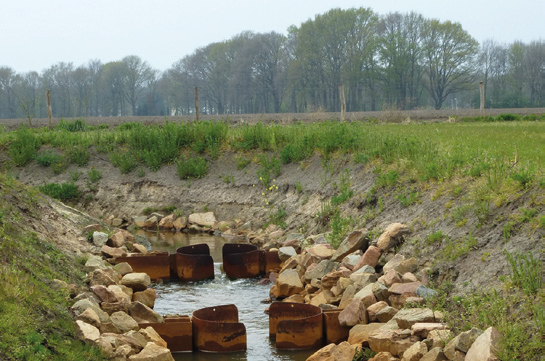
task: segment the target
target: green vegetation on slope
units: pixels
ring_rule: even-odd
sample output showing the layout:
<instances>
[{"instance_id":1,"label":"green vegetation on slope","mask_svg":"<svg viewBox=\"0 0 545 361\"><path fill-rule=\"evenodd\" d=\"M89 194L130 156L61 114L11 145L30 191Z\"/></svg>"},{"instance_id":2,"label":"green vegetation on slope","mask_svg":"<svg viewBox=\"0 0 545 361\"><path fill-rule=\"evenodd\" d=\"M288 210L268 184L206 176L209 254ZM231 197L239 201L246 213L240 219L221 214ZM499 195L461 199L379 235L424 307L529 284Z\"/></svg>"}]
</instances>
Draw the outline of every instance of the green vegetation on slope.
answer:
<instances>
[{"instance_id":1,"label":"green vegetation on slope","mask_svg":"<svg viewBox=\"0 0 545 361\"><path fill-rule=\"evenodd\" d=\"M74 323L69 313L70 300L66 291L56 290L52 287L54 279L77 284L81 283L84 275L82 261L66 255L50 243L39 240L38 235L24 228L26 217L41 219L37 209L39 194L34 190L28 190L13 179L0 174L0 341L0 359L19 360L98 360L102 359L100 351L74 339Z\"/></svg>"}]
</instances>

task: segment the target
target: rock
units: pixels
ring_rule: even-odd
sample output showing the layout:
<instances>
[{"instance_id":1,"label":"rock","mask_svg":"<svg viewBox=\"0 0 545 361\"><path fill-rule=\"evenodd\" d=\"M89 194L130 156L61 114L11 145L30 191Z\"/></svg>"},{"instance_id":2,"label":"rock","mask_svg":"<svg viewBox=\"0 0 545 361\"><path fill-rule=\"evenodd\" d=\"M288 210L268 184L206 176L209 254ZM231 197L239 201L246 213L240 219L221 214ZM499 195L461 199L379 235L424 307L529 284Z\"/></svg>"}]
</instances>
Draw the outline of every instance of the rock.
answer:
<instances>
[{"instance_id":1,"label":"rock","mask_svg":"<svg viewBox=\"0 0 545 361\"><path fill-rule=\"evenodd\" d=\"M387 306L382 309L376 314L376 317L379 322L385 323L393 319L393 318L397 313L398 311L394 308L390 306Z\"/></svg>"},{"instance_id":2,"label":"rock","mask_svg":"<svg viewBox=\"0 0 545 361\"><path fill-rule=\"evenodd\" d=\"M326 243L327 244L316 244L311 247L307 249L307 252L316 257L320 259L330 259L331 257L335 252L333 248L330 244Z\"/></svg>"},{"instance_id":3,"label":"rock","mask_svg":"<svg viewBox=\"0 0 545 361\"><path fill-rule=\"evenodd\" d=\"M416 323L411 326L411 331L412 335L420 336L424 338L427 338L429 333L434 330L442 330L446 329L446 325L441 323Z\"/></svg>"},{"instance_id":4,"label":"rock","mask_svg":"<svg viewBox=\"0 0 545 361\"><path fill-rule=\"evenodd\" d=\"M351 270L356 266L359 261L361 257L361 255L357 254L350 254L342 259L341 264L341 266L343 266Z\"/></svg>"},{"instance_id":5,"label":"rock","mask_svg":"<svg viewBox=\"0 0 545 361\"><path fill-rule=\"evenodd\" d=\"M428 348L432 349L435 348L439 348L443 349L447 343L451 338L451 331L449 330L433 330L428 333L427 338L427 339L432 340L432 346Z\"/></svg>"},{"instance_id":6,"label":"rock","mask_svg":"<svg viewBox=\"0 0 545 361\"><path fill-rule=\"evenodd\" d=\"M125 262L122 262L117 264L113 267L116 272L122 276L126 275L126 274L134 272L133 271L133 270L129 263Z\"/></svg>"},{"instance_id":7,"label":"rock","mask_svg":"<svg viewBox=\"0 0 545 361\"><path fill-rule=\"evenodd\" d=\"M309 357L306 361L352 361L357 350L359 346L353 345L345 341L337 345L333 343L326 346L316 352Z\"/></svg>"},{"instance_id":8,"label":"rock","mask_svg":"<svg viewBox=\"0 0 545 361\"><path fill-rule=\"evenodd\" d=\"M126 303L130 303L132 298L132 293L133 295L132 289L125 286L115 285L111 285L107 288L112 291L116 297L118 302Z\"/></svg>"},{"instance_id":9,"label":"rock","mask_svg":"<svg viewBox=\"0 0 545 361\"><path fill-rule=\"evenodd\" d=\"M134 291L142 291L146 290L151 283L150 277L145 273L131 273L127 274L121 279L120 284L126 286L130 288Z\"/></svg>"},{"instance_id":10,"label":"rock","mask_svg":"<svg viewBox=\"0 0 545 361\"><path fill-rule=\"evenodd\" d=\"M380 301L371 305L366 309L368 317L368 322L375 322L378 320L376 316L378 312L380 312L383 308L390 306L384 301Z\"/></svg>"},{"instance_id":11,"label":"rock","mask_svg":"<svg viewBox=\"0 0 545 361\"><path fill-rule=\"evenodd\" d=\"M310 297L311 298L310 303L312 305L319 306L322 304L326 304L330 303L332 296L331 292L328 290L323 290Z\"/></svg>"},{"instance_id":12,"label":"rock","mask_svg":"<svg viewBox=\"0 0 545 361\"><path fill-rule=\"evenodd\" d=\"M175 217L174 219L174 214L171 214L161 219L158 224L160 230L170 230L174 228L174 223Z\"/></svg>"},{"instance_id":13,"label":"rock","mask_svg":"<svg viewBox=\"0 0 545 361\"><path fill-rule=\"evenodd\" d=\"M131 361L175 361L171 354L169 349L164 347L159 346L152 342L148 342L148 344L143 348L141 352L135 355L130 356L128 360Z\"/></svg>"},{"instance_id":14,"label":"rock","mask_svg":"<svg viewBox=\"0 0 545 361\"><path fill-rule=\"evenodd\" d=\"M379 352L372 358L368 360L371 361L399 361L399 359L398 358L393 356L391 353L387 352Z\"/></svg>"},{"instance_id":15,"label":"rock","mask_svg":"<svg viewBox=\"0 0 545 361\"><path fill-rule=\"evenodd\" d=\"M412 273L410 272L406 272L408 273L403 274L402 279L402 283L406 283L417 282L418 280L416 276Z\"/></svg>"},{"instance_id":16,"label":"rock","mask_svg":"<svg viewBox=\"0 0 545 361\"><path fill-rule=\"evenodd\" d=\"M377 245L382 251L386 251L395 246L399 244L403 241L403 236L409 233L409 229L406 225L399 223L391 223L385 230L381 235L377 241Z\"/></svg>"},{"instance_id":17,"label":"rock","mask_svg":"<svg viewBox=\"0 0 545 361\"><path fill-rule=\"evenodd\" d=\"M101 302L107 302L109 303L118 301L117 298L113 292L105 286L103 285L95 285L90 287L90 289L94 294L98 296Z\"/></svg>"},{"instance_id":18,"label":"rock","mask_svg":"<svg viewBox=\"0 0 545 361\"><path fill-rule=\"evenodd\" d=\"M289 246L287 247L280 247L279 250L278 254L279 258L281 261L285 261L292 257L296 256L298 254L297 253L294 247Z\"/></svg>"},{"instance_id":19,"label":"rock","mask_svg":"<svg viewBox=\"0 0 545 361\"><path fill-rule=\"evenodd\" d=\"M389 287L394 284L397 283L402 283L401 278L398 273L398 272L393 269L391 269L386 272L387 271L383 271L386 273L377 280L382 283L386 286Z\"/></svg>"},{"instance_id":20,"label":"rock","mask_svg":"<svg viewBox=\"0 0 545 361\"><path fill-rule=\"evenodd\" d=\"M373 284L369 284L355 294L354 297L356 299L360 299L366 307L368 307L377 302L375 295L374 297L373 288Z\"/></svg>"},{"instance_id":21,"label":"rock","mask_svg":"<svg viewBox=\"0 0 545 361\"><path fill-rule=\"evenodd\" d=\"M127 332L131 330L138 330L138 323L131 317L126 313L122 311L118 311L111 314L110 318L113 325L115 326L123 333Z\"/></svg>"},{"instance_id":22,"label":"rock","mask_svg":"<svg viewBox=\"0 0 545 361\"><path fill-rule=\"evenodd\" d=\"M367 324L368 320L366 308L362 300L355 298L349 304L345 309L340 312L338 316L339 322L341 326L353 326L359 324Z\"/></svg>"},{"instance_id":23,"label":"rock","mask_svg":"<svg viewBox=\"0 0 545 361\"><path fill-rule=\"evenodd\" d=\"M339 263L328 260L322 260L313 268L308 268L304 275L305 281L309 282L313 279L317 278L320 279L328 273L338 268Z\"/></svg>"},{"instance_id":24,"label":"rock","mask_svg":"<svg viewBox=\"0 0 545 361\"><path fill-rule=\"evenodd\" d=\"M413 257L409 259L402 262L396 267L396 271L400 273L400 274L404 274L408 272L414 272L416 271L418 266L416 258Z\"/></svg>"},{"instance_id":25,"label":"rock","mask_svg":"<svg viewBox=\"0 0 545 361\"><path fill-rule=\"evenodd\" d=\"M118 275L113 269L109 268L103 269L97 269L92 272L89 276L89 285L91 286L98 285L102 285L106 286L118 284L119 280Z\"/></svg>"},{"instance_id":26,"label":"rock","mask_svg":"<svg viewBox=\"0 0 545 361\"><path fill-rule=\"evenodd\" d=\"M374 246L370 246L363 255L358 263L354 268L353 270L355 271L361 268L365 265L368 265L374 268L375 268L382 254L382 250L379 248Z\"/></svg>"},{"instance_id":27,"label":"rock","mask_svg":"<svg viewBox=\"0 0 545 361\"><path fill-rule=\"evenodd\" d=\"M490 327L477 337L469 349L465 357L465 361L495 361L499 360L496 355L499 349L499 343L502 337L500 333L495 327Z\"/></svg>"},{"instance_id":28,"label":"rock","mask_svg":"<svg viewBox=\"0 0 545 361\"><path fill-rule=\"evenodd\" d=\"M349 278L351 282L357 286L358 288L362 288L377 281L378 276L374 273L360 273L361 269L351 274ZM365 265L364 268L366 267Z\"/></svg>"},{"instance_id":29,"label":"rock","mask_svg":"<svg viewBox=\"0 0 545 361\"><path fill-rule=\"evenodd\" d=\"M213 212L208 212L204 213L194 213L190 215L188 219L189 223L199 225L197 226L206 227L212 227L217 221L215 217Z\"/></svg>"},{"instance_id":30,"label":"rock","mask_svg":"<svg viewBox=\"0 0 545 361\"><path fill-rule=\"evenodd\" d=\"M338 280L342 277L343 273L342 271L333 271L323 276L321 280L321 286L323 289L327 289L329 290L334 286L337 284Z\"/></svg>"},{"instance_id":31,"label":"rock","mask_svg":"<svg viewBox=\"0 0 545 361\"><path fill-rule=\"evenodd\" d=\"M376 352L390 352L393 356L398 356L404 353L413 343L409 338L404 338L394 330L382 329L369 336L368 342L371 349Z\"/></svg>"},{"instance_id":32,"label":"rock","mask_svg":"<svg viewBox=\"0 0 545 361\"><path fill-rule=\"evenodd\" d=\"M95 342L96 346L102 351L102 356L107 359L110 359L114 351L114 349L112 345L108 339L104 337L100 336Z\"/></svg>"},{"instance_id":33,"label":"rock","mask_svg":"<svg viewBox=\"0 0 545 361\"><path fill-rule=\"evenodd\" d=\"M104 262L102 258L103 257L95 256L94 255L89 257L85 264L85 271L88 273L92 273L94 270L99 269L103 269L107 268L107 266Z\"/></svg>"},{"instance_id":34,"label":"rock","mask_svg":"<svg viewBox=\"0 0 545 361\"><path fill-rule=\"evenodd\" d=\"M385 285L378 281L374 283L373 284L372 290L378 302L379 301L387 301L390 295L390 293Z\"/></svg>"},{"instance_id":35,"label":"rock","mask_svg":"<svg viewBox=\"0 0 545 361\"><path fill-rule=\"evenodd\" d=\"M122 302L117 302L109 303L103 302L101 305L103 311L110 315L116 312L120 311L127 312L129 307L130 303Z\"/></svg>"},{"instance_id":36,"label":"rock","mask_svg":"<svg viewBox=\"0 0 545 361\"><path fill-rule=\"evenodd\" d=\"M385 323L370 323L368 324L362 324L356 325L350 329L349 334L348 342L351 344L367 344L369 337L374 333L379 331L384 324Z\"/></svg>"},{"instance_id":37,"label":"rock","mask_svg":"<svg viewBox=\"0 0 545 361\"><path fill-rule=\"evenodd\" d=\"M110 333L116 334L120 334L122 333L120 329L116 327L113 323L109 322L105 323L102 323L100 329L101 334Z\"/></svg>"},{"instance_id":38,"label":"rock","mask_svg":"<svg viewBox=\"0 0 545 361\"><path fill-rule=\"evenodd\" d=\"M94 326L98 328L99 329L101 325L101 323L100 318L99 318L97 313L91 308L86 308L80 315L75 318L78 320L80 320L86 323Z\"/></svg>"},{"instance_id":39,"label":"rock","mask_svg":"<svg viewBox=\"0 0 545 361\"><path fill-rule=\"evenodd\" d=\"M477 338L479 336L482 334L482 331L476 328L472 328L471 330L463 332L454 338L445 346L444 351L446 357L450 360L454 360L456 356L456 351L460 351L466 353Z\"/></svg>"},{"instance_id":40,"label":"rock","mask_svg":"<svg viewBox=\"0 0 545 361\"><path fill-rule=\"evenodd\" d=\"M448 361L448 360L445 356L442 350L442 348L438 347L434 347L436 348L433 348L423 356L420 360L421 361Z\"/></svg>"},{"instance_id":41,"label":"rock","mask_svg":"<svg viewBox=\"0 0 545 361\"><path fill-rule=\"evenodd\" d=\"M432 310L428 308L412 308L410 309L402 309L396 314L394 318L401 329L410 329L413 324L417 323L421 323L434 322L435 318Z\"/></svg>"},{"instance_id":42,"label":"rock","mask_svg":"<svg viewBox=\"0 0 545 361\"><path fill-rule=\"evenodd\" d=\"M136 253L145 254L148 252L147 248L143 245L139 244L133 244L134 251L135 251Z\"/></svg>"},{"instance_id":43,"label":"rock","mask_svg":"<svg viewBox=\"0 0 545 361\"><path fill-rule=\"evenodd\" d=\"M428 350L426 346L423 342L417 342L413 344L413 345L403 352L403 356L401 360L402 361L419 361L423 356L425 354L429 351Z\"/></svg>"},{"instance_id":44,"label":"rock","mask_svg":"<svg viewBox=\"0 0 545 361\"><path fill-rule=\"evenodd\" d=\"M187 227L187 218L183 216L176 218L176 220L174 220L173 225L177 232L179 232L183 229Z\"/></svg>"},{"instance_id":45,"label":"rock","mask_svg":"<svg viewBox=\"0 0 545 361\"><path fill-rule=\"evenodd\" d=\"M130 305L128 310L129 314L132 318L139 323L163 323L163 317L159 314L140 302L135 302Z\"/></svg>"},{"instance_id":46,"label":"rock","mask_svg":"<svg viewBox=\"0 0 545 361\"><path fill-rule=\"evenodd\" d=\"M395 283L387 290L392 294L398 294L411 293L416 294L416 292L417 288L421 286L421 282L415 281L417 282L403 283Z\"/></svg>"},{"instance_id":47,"label":"rock","mask_svg":"<svg viewBox=\"0 0 545 361\"><path fill-rule=\"evenodd\" d=\"M105 245L108 240L108 234L101 232L95 231L93 234L92 239L93 237L93 244L98 247L103 247L101 246Z\"/></svg>"},{"instance_id":48,"label":"rock","mask_svg":"<svg viewBox=\"0 0 545 361\"><path fill-rule=\"evenodd\" d=\"M97 340L100 336L100 332L98 328L92 325L80 320L76 320L75 334L76 338L85 342L93 342Z\"/></svg>"},{"instance_id":49,"label":"rock","mask_svg":"<svg viewBox=\"0 0 545 361\"><path fill-rule=\"evenodd\" d=\"M109 258L114 258L126 256L127 254L126 252L119 248L117 248L111 247L107 245L103 245L101 248L101 252L104 257Z\"/></svg>"},{"instance_id":50,"label":"rock","mask_svg":"<svg viewBox=\"0 0 545 361\"><path fill-rule=\"evenodd\" d=\"M416 290L416 294L421 297L427 300L428 299L432 299L436 297L437 295L437 291L434 290L423 285L420 285Z\"/></svg>"},{"instance_id":51,"label":"rock","mask_svg":"<svg viewBox=\"0 0 545 361\"><path fill-rule=\"evenodd\" d=\"M145 222L147 218L148 217L142 216L135 216L137 217L133 217L133 221L136 226L140 228L146 228L145 226Z\"/></svg>"},{"instance_id":52,"label":"rock","mask_svg":"<svg viewBox=\"0 0 545 361\"><path fill-rule=\"evenodd\" d=\"M108 322L109 320L109 315L102 310L98 304L93 302L88 299L83 299L78 301L73 305L72 305L71 309L74 313L77 316L81 315L86 309L91 308L98 316L101 323Z\"/></svg>"},{"instance_id":53,"label":"rock","mask_svg":"<svg viewBox=\"0 0 545 361\"><path fill-rule=\"evenodd\" d=\"M412 293L405 293L400 295L398 294L391 294L388 299L388 300L392 307L396 308L397 309L401 309L405 307L408 299L414 299L415 296L416 298L416 294ZM408 307L411 308L416 308L414 307Z\"/></svg>"},{"instance_id":54,"label":"rock","mask_svg":"<svg viewBox=\"0 0 545 361\"><path fill-rule=\"evenodd\" d=\"M153 327L147 327L139 330L138 332L142 334L148 342L152 342L159 346L167 348L167 344L165 340L157 333Z\"/></svg>"},{"instance_id":55,"label":"rock","mask_svg":"<svg viewBox=\"0 0 545 361\"><path fill-rule=\"evenodd\" d=\"M152 216L150 217L149 217L145 220L143 228L147 229L151 229L155 230L158 228L158 224L159 220L157 216Z\"/></svg>"},{"instance_id":56,"label":"rock","mask_svg":"<svg viewBox=\"0 0 545 361\"><path fill-rule=\"evenodd\" d=\"M331 260L339 262L344 258L350 254L358 250L364 251L367 249L369 242L366 231L362 229L363 230L356 230L350 233L341 243L338 248L331 257Z\"/></svg>"},{"instance_id":57,"label":"rock","mask_svg":"<svg viewBox=\"0 0 545 361\"><path fill-rule=\"evenodd\" d=\"M156 293L154 289L149 288L144 291L136 292L135 292L132 297L132 301L135 302L140 302L149 307L153 309L156 297Z\"/></svg>"},{"instance_id":58,"label":"rock","mask_svg":"<svg viewBox=\"0 0 545 361\"><path fill-rule=\"evenodd\" d=\"M133 348L129 345L127 343L116 348L113 352L111 356L111 359L115 361L123 361L127 360L127 358L135 354L135 352Z\"/></svg>"},{"instance_id":59,"label":"rock","mask_svg":"<svg viewBox=\"0 0 545 361\"><path fill-rule=\"evenodd\" d=\"M288 269L281 273L276 280L275 284L278 290L278 297L282 298L292 296L290 295L296 294L303 291L304 287L299 276L298 272L292 269Z\"/></svg>"},{"instance_id":60,"label":"rock","mask_svg":"<svg viewBox=\"0 0 545 361\"><path fill-rule=\"evenodd\" d=\"M405 261L405 256L399 253L396 253L394 257L389 260L383 267L383 272L385 275L392 270L396 270L396 269L401 263L401 262ZM398 282L401 282L401 277L400 275L400 281Z\"/></svg>"},{"instance_id":61,"label":"rock","mask_svg":"<svg viewBox=\"0 0 545 361\"><path fill-rule=\"evenodd\" d=\"M112 235L108 240L106 244L111 247L115 247L116 248L120 247L124 245L128 242L134 242L134 236L127 231L125 230L120 230Z\"/></svg>"}]
</instances>

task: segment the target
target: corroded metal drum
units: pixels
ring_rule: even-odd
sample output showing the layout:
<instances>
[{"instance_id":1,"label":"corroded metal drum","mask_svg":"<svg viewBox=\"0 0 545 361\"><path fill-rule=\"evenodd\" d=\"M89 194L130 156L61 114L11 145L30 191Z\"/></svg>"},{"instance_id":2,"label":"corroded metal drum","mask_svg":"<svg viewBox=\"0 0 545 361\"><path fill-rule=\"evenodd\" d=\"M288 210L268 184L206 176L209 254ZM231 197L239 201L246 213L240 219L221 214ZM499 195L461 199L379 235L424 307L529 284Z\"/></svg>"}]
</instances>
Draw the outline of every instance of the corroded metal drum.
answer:
<instances>
[{"instance_id":1,"label":"corroded metal drum","mask_svg":"<svg viewBox=\"0 0 545 361\"><path fill-rule=\"evenodd\" d=\"M260 250L260 273L266 276L272 271L279 271L281 267L281 261L278 255L278 251L270 251Z\"/></svg>"},{"instance_id":2,"label":"corroded metal drum","mask_svg":"<svg viewBox=\"0 0 545 361\"><path fill-rule=\"evenodd\" d=\"M171 278L169 254L168 252L159 252L161 253L141 254L131 254L131 256L117 257L115 262L118 263L127 262L131 267L134 272L139 272L146 273L153 280Z\"/></svg>"},{"instance_id":3,"label":"corroded metal drum","mask_svg":"<svg viewBox=\"0 0 545 361\"><path fill-rule=\"evenodd\" d=\"M181 281L198 281L206 279L214 279L214 263L210 253L209 246L206 244L198 244L178 248L175 255L176 275Z\"/></svg>"},{"instance_id":4,"label":"corroded metal drum","mask_svg":"<svg viewBox=\"0 0 545 361\"><path fill-rule=\"evenodd\" d=\"M332 343L338 344L344 341L348 341L349 333L351 327L347 326L341 326L339 320L338 316L342 310L328 310L323 312L323 313L325 345Z\"/></svg>"},{"instance_id":5,"label":"corroded metal drum","mask_svg":"<svg viewBox=\"0 0 545 361\"><path fill-rule=\"evenodd\" d=\"M307 304L303 304L283 302L273 302L269 309L269 333L271 338L276 338L276 347L279 349L301 349L316 348L323 345L323 326L322 311L319 307Z\"/></svg>"},{"instance_id":6,"label":"corroded metal drum","mask_svg":"<svg viewBox=\"0 0 545 361\"><path fill-rule=\"evenodd\" d=\"M193 312L193 335L194 349L198 351L215 352L230 352L245 351L247 348L247 342L246 329L243 323L238 322L238 308L234 305L221 305L223 306L207 307Z\"/></svg>"},{"instance_id":7,"label":"corroded metal drum","mask_svg":"<svg viewBox=\"0 0 545 361\"><path fill-rule=\"evenodd\" d=\"M260 252L255 245L245 244L225 243L222 249L223 263L224 271L229 278L254 278L260 276Z\"/></svg>"},{"instance_id":8,"label":"corroded metal drum","mask_svg":"<svg viewBox=\"0 0 545 361\"><path fill-rule=\"evenodd\" d=\"M168 317L164 319L164 323L140 323L138 327L142 328L151 327L166 341L167 345L171 352L193 352L193 335L191 319L187 316L180 316L178 317Z\"/></svg>"}]
</instances>

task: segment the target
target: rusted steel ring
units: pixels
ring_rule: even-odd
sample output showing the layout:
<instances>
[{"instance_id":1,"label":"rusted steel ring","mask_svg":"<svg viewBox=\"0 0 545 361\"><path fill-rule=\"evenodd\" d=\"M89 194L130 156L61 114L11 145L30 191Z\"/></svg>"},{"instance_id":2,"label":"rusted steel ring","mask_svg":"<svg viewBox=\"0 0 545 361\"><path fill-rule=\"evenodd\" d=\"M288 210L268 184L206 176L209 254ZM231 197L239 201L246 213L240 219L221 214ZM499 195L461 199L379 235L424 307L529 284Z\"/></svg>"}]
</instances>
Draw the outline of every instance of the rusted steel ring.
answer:
<instances>
[{"instance_id":1,"label":"rusted steel ring","mask_svg":"<svg viewBox=\"0 0 545 361\"><path fill-rule=\"evenodd\" d=\"M171 277L170 270L169 252L161 252L160 253L144 254L136 254L129 256L117 257L115 263L127 262L131 267L134 272L142 272L147 274L152 280L161 279L167 279Z\"/></svg>"},{"instance_id":2,"label":"rusted steel ring","mask_svg":"<svg viewBox=\"0 0 545 361\"><path fill-rule=\"evenodd\" d=\"M323 342L323 327L322 310L318 307L314 305L284 302L273 302L269 309L269 333L271 338L276 338L276 347L279 349L301 349L316 348L322 346Z\"/></svg>"},{"instance_id":3,"label":"rusted steel ring","mask_svg":"<svg viewBox=\"0 0 545 361\"><path fill-rule=\"evenodd\" d=\"M238 322L238 308L233 304L203 308L193 312L192 325L193 323L193 340L195 350L210 352L230 352L245 351L247 348L247 342L246 329L243 323Z\"/></svg>"},{"instance_id":4,"label":"rusted steel ring","mask_svg":"<svg viewBox=\"0 0 545 361\"><path fill-rule=\"evenodd\" d=\"M210 256L210 252L208 244L198 244L178 248L175 255L176 259L175 266L176 264L176 276L182 281L197 281L214 278L214 263L212 257Z\"/></svg>"},{"instance_id":5,"label":"rusted steel ring","mask_svg":"<svg viewBox=\"0 0 545 361\"><path fill-rule=\"evenodd\" d=\"M163 339L167 344L167 348L169 348L171 352L193 352L193 346L192 323L189 316L180 316L176 317L168 317L164 319L164 323L139 323L140 328L152 327Z\"/></svg>"},{"instance_id":6,"label":"rusted steel ring","mask_svg":"<svg viewBox=\"0 0 545 361\"><path fill-rule=\"evenodd\" d=\"M228 278L254 278L260 276L260 253L258 249L255 245L247 244L224 243L222 250L223 262L223 268Z\"/></svg>"}]
</instances>

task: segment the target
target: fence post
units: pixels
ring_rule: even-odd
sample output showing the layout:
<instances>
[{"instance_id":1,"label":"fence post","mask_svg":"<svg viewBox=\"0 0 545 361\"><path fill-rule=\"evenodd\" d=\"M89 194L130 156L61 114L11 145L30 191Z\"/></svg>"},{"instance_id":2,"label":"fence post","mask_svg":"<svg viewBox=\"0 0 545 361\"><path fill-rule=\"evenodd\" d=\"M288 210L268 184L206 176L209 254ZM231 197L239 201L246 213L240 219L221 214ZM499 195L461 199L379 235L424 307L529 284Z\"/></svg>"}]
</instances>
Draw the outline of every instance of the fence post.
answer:
<instances>
[{"instance_id":1,"label":"fence post","mask_svg":"<svg viewBox=\"0 0 545 361\"><path fill-rule=\"evenodd\" d=\"M340 100L341 114L340 120L342 123L345 119L345 114L346 106L344 90L343 84L339 84L339 96Z\"/></svg>"},{"instance_id":2,"label":"fence post","mask_svg":"<svg viewBox=\"0 0 545 361\"><path fill-rule=\"evenodd\" d=\"M482 80L480 83L480 114L483 119L485 115L484 111L485 107L485 102L484 87L484 83Z\"/></svg>"},{"instance_id":3,"label":"fence post","mask_svg":"<svg viewBox=\"0 0 545 361\"><path fill-rule=\"evenodd\" d=\"M198 88L196 85L195 90L195 101L196 117L196 121L199 121L199 103L198 92Z\"/></svg>"},{"instance_id":4,"label":"fence post","mask_svg":"<svg viewBox=\"0 0 545 361\"><path fill-rule=\"evenodd\" d=\"M50 91L48 88L46 91L46 98L48 110L48 116L49 124L49 128L52 128L52 109L51 100Z\"/></svg>"}]
</instances>

